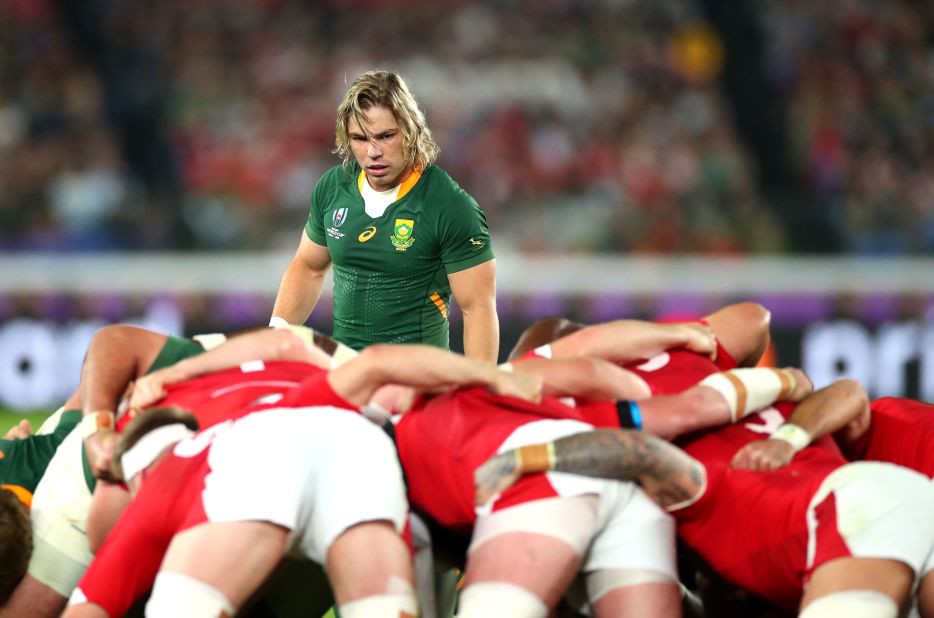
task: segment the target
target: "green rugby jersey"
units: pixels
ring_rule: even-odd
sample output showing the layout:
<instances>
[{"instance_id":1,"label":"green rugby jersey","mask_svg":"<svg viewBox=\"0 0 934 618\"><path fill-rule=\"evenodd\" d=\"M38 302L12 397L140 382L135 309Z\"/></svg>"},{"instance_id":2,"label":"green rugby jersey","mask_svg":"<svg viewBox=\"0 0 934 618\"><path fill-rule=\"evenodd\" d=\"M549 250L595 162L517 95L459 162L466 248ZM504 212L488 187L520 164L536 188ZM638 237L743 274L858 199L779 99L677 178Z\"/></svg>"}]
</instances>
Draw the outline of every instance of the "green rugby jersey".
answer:
<instances>
[{"instance_id":1,"label":"green rugby jersey","mask_svg":"<svg viewBox=\"0 0 934 618\"><path fill-rule=\"evenodd\" d=\"M34 491L59 445L81 420L82 414L80 410L68 410L63 413L55 430L50 433L36 436L30 436L24 439L0 439L0 484L13 491L28 505Z\"/></svg>"},{"instance_id":2,"label":"green rugby jersey","mask_svg":"<svg viewBox=\"0 0 934 618\"><path fill-rule=\"evenodd\" d=\"M366 213L361 188L366 181L364 172L354 163L349 173L341 166L336 166L324 174L313 191L310 214L304 230L310 240L328 248L334 269L334 337L354 349L381 342L402 343L423 343L445 348L449 345L448 309L452 295L446 275L464 270L494 258L490 236L484 215L475 200L438 167L429 165L421 174L414 173L402 183L398 197L379 218Z\"/></svg>"}]
</instances>

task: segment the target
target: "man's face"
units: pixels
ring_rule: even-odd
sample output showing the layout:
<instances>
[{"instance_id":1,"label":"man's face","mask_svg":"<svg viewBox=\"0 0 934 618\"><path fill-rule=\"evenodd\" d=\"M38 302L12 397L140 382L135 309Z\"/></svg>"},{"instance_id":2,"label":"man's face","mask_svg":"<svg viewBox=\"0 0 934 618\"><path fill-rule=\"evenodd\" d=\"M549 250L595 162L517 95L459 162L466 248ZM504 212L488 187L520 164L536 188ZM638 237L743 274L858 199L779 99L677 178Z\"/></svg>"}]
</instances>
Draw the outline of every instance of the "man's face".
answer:
<instances>
[{"instance_id":1,"label":"man's face","mask_svg":"<svg viewBox=\"0 0 934 618\"><path fill-rule=\"evenodd\" d=\"M391 111L384 107L374 107L364 112L366 127L361 127L353 116L349 121L348 128L351 147L355 160L364 171L371 187L378 191L384 191L392 188L401 182L408 169L403 157L403 135Z\"/></svg>"}]
</instances>

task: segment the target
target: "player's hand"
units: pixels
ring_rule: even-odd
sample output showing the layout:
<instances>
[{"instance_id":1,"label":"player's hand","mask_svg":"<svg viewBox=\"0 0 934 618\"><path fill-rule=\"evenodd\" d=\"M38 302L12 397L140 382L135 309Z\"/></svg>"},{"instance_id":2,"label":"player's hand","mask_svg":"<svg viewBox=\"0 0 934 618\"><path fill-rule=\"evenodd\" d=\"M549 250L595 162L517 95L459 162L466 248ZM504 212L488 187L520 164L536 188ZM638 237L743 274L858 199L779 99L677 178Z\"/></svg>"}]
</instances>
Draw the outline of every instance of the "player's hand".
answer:
<instances>
[{"instance_id":1,"label":"player's hand","mask_svg":"<svg viewBox=\"0 0 934 618\"><path fill-rule=\"evenodd\" d=\"M110 470L117 438L117 434L111 429L101 429L89 435L84 441L84 446L90 468L95 477L111 478Z\"/></svg>"},{"instance_id":2,"label":"player's hand","mask_svg":"<svg viewBox=\"0 0 934 618\"><path fill-rule=\"evenodd\" d=\"M796 383L795 389L788 395L788 401L799 402L812 393L814 389L813 384L810 379L804 371L798 368L792 367L785 367L784 370L790 373L795 377Z\"/></svg>"},{"instance_id":3,"label":"player's hand","mask_svg":"<svg viewBox=\"0 0 934 618\"><path fill-rule=\"evenodd\" d=\"M708 356L715 361L717 356L717 342L715 334L711 326L695 322L679 323L671 325L680 329L680 333L684 338L683 346L691 351Z\"/></svg>"},{"instance_id":4,"label":"player's hand","mask_svg":"<svg viewBox=\"0 0 934 618\"><path fill-rule=\"evenodd\" d=\"M23 419L7 431L4 437L6 439L15 440L29 438L32 434L32 428L28 419Z\"/></svg>"},{"instance_id":5,"label":"player's hand","mask_svg":"<svg viewBox=\"0 0 934 618\"><path fill-rule=\"evenodd\" d=\"M518 371L508 372L497 370L496 379L491 388L495 394L515 397L537 403L541 401L544 379L539 375Z\"/></svg>"},{"instance_id":6,"label":"player's hand","mask_svg":"<svg viewBox=\"0 0 934 618\"><path fill-rule=\"evenodd\" d=\"M512 486L521 476L517 468L516 452L512 450L492 457L474 471L475 493L475 506L481 506L487 504L493 497Z\"/></svg>"},{"instance_id":7,"label":"player's hand","mask_svg":"<svg viewBox=\"0 0 934 618\"><path fill-rule=\"evenodd\" d=\"M793 446L785 440L767 439L747 444L736 453L732 461L732 467L754 471L773 471L790 463L795 453Z\"/></svg>"},{"instance_id":8,"label":"player's hand","mask_svg":"<svg viewBox=\"0 0 934 618\"><path fill-rule=\"evenodd\" d=\"M169 378L165 370L158 370L154 372L139 378L135 383L133 387L129 402L130 409L139 411L153 404L165 396L165 385L173 382L168 379Z\"/></svg>"}]
</instances>

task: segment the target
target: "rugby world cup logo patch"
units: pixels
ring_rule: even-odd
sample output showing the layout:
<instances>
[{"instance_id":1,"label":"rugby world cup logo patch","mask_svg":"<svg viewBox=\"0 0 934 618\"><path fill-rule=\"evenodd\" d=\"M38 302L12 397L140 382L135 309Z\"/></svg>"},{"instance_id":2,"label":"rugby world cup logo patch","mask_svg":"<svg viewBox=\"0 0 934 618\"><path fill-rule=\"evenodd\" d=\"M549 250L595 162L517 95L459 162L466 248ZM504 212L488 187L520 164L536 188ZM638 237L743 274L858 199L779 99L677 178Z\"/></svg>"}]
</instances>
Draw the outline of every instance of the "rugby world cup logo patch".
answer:
<instances>
[{"instance_id":1,"label":"rugby world cup logo patch","mask_svg":"<svg viewBox=\"0 0 934 618\"><path fill-rule=\"evenodd\" d=\"M334 227L339 227L343 225L347 218L348 208L344 207L345 208L340 208L334 211L332 217L332 223Z\"/></svg>"}]
</instances>

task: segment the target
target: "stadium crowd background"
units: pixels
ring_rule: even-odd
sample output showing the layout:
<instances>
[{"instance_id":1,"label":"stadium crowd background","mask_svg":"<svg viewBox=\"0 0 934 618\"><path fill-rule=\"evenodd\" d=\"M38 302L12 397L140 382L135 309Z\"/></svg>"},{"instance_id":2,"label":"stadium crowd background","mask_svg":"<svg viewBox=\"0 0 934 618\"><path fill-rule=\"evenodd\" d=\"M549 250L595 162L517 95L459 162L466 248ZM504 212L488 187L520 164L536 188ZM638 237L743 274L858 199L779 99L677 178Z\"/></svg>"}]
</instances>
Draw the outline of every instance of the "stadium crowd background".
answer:
<instances>
[{"instance_id":1,"label":"stadium crowd background","mask_svg":"<svg viewBox=\"0 0 934 618\"><path fill-rule=\"evenodd\" d=\"M372 65L397 68L410 77L428 112L442 151L440 162L483 204L499 243L532 252L756 253L807 250L865 253L922 253L934 250L934 8L923 2L852 0L830 3L763 0L727 17L725 3L670 0L506 2L336 0L314 3L285 0L86 2L77 7L52 0L3 0L0 26L0 248L6 251L290 247L316 177L333 163L333 109L347 78ZM826 233L817 242L788 224L802 221ZM743 109L745 102L760 102L762 109Z\"/></svg>"},{"instance_id":2,"label":"stadium crowd background","mask_svg":"<svg viewBox=\"0 0 934 618\"><path fill-rule=\"evenodd\" d=\"M485 1L337 0L310 3L297 0L86 0L0 0L0 252L10 255L177 250L292 251L307 212L310 190L320 173L333 164L333 111L349 79L369 67L396 69L408 77L441 147L440 164L479 200L487 215L498 253L672 256L915 255L934 254L934 6L923 2L763 0L742 5L716 0ZM149 300L119 295L0 295L0 321L26 316L61 321L85 317L108 321L138 317ZM263 323L272 298L233 294L181 300L185 333ZM620 309L617 297L590 299L583 310L561 298L513 299L501 289L505 344L511 343L509 322L521 326L540 315L565 311L586 319L605 319ZM884 298L863 304L863 318L927 317L934 303L925 296L898 304ZM821 298L803 322L852 309L852 304ZM676 295L655 302L653 313L706 309ZM623 308L647 314L638 298ZM792 298L788 310L810 306Z\"/></svg>"}]
</instances>

